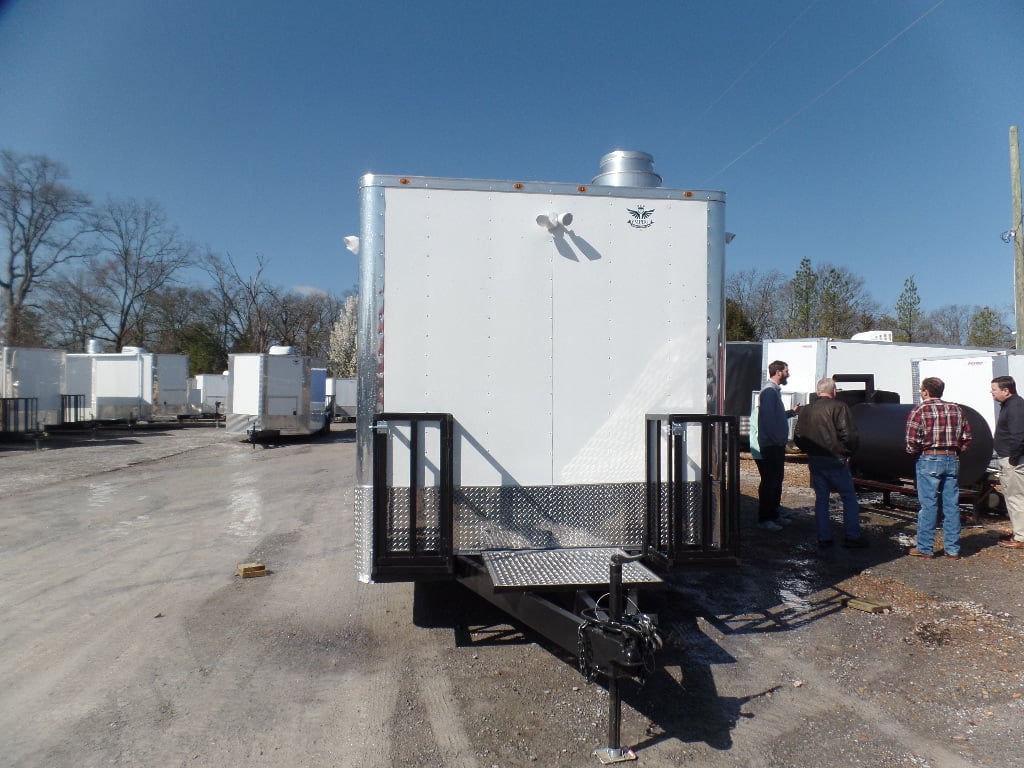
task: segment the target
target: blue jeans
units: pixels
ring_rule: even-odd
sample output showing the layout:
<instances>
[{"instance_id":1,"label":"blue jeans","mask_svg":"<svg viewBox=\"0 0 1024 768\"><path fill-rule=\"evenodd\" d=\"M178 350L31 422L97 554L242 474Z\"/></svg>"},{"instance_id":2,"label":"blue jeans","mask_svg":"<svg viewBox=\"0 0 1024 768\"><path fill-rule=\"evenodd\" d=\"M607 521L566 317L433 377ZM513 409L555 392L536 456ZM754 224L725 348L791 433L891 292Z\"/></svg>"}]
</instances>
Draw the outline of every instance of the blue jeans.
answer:
<instances>
[{"instance_id":1,"label":"blue jeans","mask_svg":"<svg viewBox=\"0 0 1024 768\"><path fill-rule=\"evenodd\" d=\"M939 497L941 497L943 513L943 536L945 552L950 555L959 554L960 524L958 475L959 469L959 459L954 455L921 455L916 462L916 481L920 506L917 529L917 549L924 554L933 553L934 549Z\"/></svg>"},{"instance_id":2,"label":"blue jeans","mask_svg":"<svg viewBox=\"0 0 1024 768\"><path fill-rule=\"evenodd\" d=\"M817 529L817 537L819 541L828 541L832 539L830 527L829 504L831 491L838 492L843 503L844 534L847 540L860 539L859 504L850 471L845 462L830 456L808 456L808 462L812 487L815 493L815 513Z\"/></svg>"}]
</instances>

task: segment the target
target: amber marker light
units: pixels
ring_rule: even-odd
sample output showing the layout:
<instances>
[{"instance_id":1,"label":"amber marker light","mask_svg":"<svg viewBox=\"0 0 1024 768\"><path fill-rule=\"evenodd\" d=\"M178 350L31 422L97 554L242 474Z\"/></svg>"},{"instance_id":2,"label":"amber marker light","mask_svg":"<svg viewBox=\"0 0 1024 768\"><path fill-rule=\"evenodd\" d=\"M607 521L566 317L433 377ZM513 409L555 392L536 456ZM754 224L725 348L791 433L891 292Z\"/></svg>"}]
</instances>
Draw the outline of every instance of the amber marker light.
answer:
<instances>
[{"instance_id":1,"label":"amber marker light","mask_svg":"<svg viewBox=\"0 0 1024 768\"><path fill-rule=\"evenodd\" d=\"M411 182L408 178L401 178L400 180L400 184L407 185Z\"/></svg>"},{"instance_id":2,"label":"amber marker light","mask_svg":"<svg viewBox=\"0 0 1024 768\"><path fill-rule=\"evenodd\" d=\"M695 194L691 191L686 191L683 193L683 197L688 198L692 198Z\"/></svg>"},{"instance_id":3,"label":"amber marker light","mask_svg":"<svg viewBox=\"0 0 1024 768\"><path fill-rule=\"evenodd\" d=\"M577 191L581 193L584 193L588 191L588 187L583 185L581 185L577 187Z\"/></svg>"},{"instance_id":4,"label":"amber marker light","mask_svg":"<svg viewBox=\"0 0 1024 768\"><path fill-rule=\"evenodd\" d=\"M520 182L517 182L513 184L513 188L518 190L524 188L524 184Z\"/></svg>"}]
</instances>

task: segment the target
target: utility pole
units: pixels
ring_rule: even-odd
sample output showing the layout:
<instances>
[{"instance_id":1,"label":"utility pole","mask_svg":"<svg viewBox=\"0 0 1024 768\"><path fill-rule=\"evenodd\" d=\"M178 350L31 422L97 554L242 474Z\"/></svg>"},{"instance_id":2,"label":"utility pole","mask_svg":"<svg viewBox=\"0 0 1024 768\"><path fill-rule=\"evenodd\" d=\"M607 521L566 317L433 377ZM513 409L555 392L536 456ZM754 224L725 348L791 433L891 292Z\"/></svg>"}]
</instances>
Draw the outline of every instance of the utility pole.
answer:
<instances>
[{"instance_id":1,"label":"utility pole","mask_svg":"<svg viewBox=\"0 0 1024 768\"><path fill-rule=\"evenodd\" d=\"M1022 208L1022 195L1020 169L1020 159L1017 126L1010 126L1009 133L1013 221L1009 234L1014 246L1014 286L1016 329L1016 349L1024 348L1024 238Z\"/></svg>"}]
</instances>

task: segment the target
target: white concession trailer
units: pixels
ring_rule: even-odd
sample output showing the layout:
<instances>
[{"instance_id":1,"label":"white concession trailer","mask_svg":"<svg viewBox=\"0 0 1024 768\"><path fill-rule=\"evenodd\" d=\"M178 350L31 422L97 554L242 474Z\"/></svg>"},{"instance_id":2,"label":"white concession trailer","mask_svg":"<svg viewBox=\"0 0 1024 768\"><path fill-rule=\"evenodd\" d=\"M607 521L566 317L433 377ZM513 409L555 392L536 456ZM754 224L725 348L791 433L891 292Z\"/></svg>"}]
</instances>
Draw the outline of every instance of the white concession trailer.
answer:
<instances>
[{"instance_id":1,"label":"white concession trailer","mask_svg":"<svg viewBox=\"0 0 1024 768\"><path fill-rule=\"evenodd\" d=\"M327 380L327 393L331 403L332 418L336 420L349 421L354 421L356 417L357 389L357 378L333 377Z\"/></svg>"},{"instance_id":2,"label":"white concession trailer","mask_svg":"<svg viewBox=\"0 0 1024 768\"><path fill-rule=\"evenodd\" d=\"M620 150L601 158L601 173L589 184L368 175L361 178L360 279L357 429L356 566L360 581L455 581L477 592L576 654L585 645L581 666L615 677L636 672L640 645L649 650L655 634L639 611L632 617L638 643L625 648L609 625L631 619L596 608L583 620L570 607L591 587L608 593L618 563L623 583L632 589L661 581L652 569L686 561L734 560L738 541L738 421L723 414L725 194L711 191L663 188L647 154ZM558 590L570 594L569 610L549 604Z\"/></svg>"},{"instance_id":3,"label":"white concession trailer","mask_svg":"<svg viewBox=\"0 0 1024 768\"><path fill-rule=\"evenodd\" d=\"M50 426L60 425L63 421L61 389L64 354L61 350L22 347L0 346L0 432L30 432Z\"/></svg>"},{"instance_id":4,"label":"white concession trailer","mask_svg":"<svg viewBox=\"0 0 1024 768\"><path fill-rule=\"evenodd\" d=\"M227 399L226 432L256 439L280 436L299 436L320 433L329 427L329 420L325 410L327 369L319 359L299 354L291 346L274 346L266 353L238 353L229 356Z\"/></svg>"},{"instance_id":5,"label":"white concession trailer","mask_svg":"<svg viewBox=\"0 0 1024 768\"><path fill-rule=\"evenodd\" d=\"M198 374L188 380L188 392L189 414L194 417L217 417L225 414L226 410L228 387L228 372L220 374Z\"/></svg>"},{"instance_id":6,"label":"white concession trailer","mask_svg":"<svg viewBox=\"0 0 1024 768\"><path fill-rule=\"evenodd\" d=\"M1020 390L1024 390L1024 356L1016 350L998 352L980 353L950 356L928 357L913 361L913 375L917 382L929 377L937 377L943 380L945 387L942 399L968 406L978 412L985 420L993 434L1000 407L991 397L991 382L995 377L1008 375L1014 378ZM920 402L919 393L914 402Z\"/></svg>"},{"instance_id":7,"label":"white concession trailer","mask_svg":"<svg viewBox=\"0 0 1024 768\"><path fill-rule=\"evenodd\" d=\"M65 356L62 387L65 395L83 396L84 418L99 421L118 422L150 421L175 418L188 412L187 389L189 359L187 355L177 354L151 353L142 348L126 346L120 353L70 353Z\"/></svg>"},{"instance_id":8,"label":"white concession trailer","mask_svg":"<svg viewBox=\"0 0 1024 768\"><path fill-rule=\"evenodd\" d=\"M874 389L898 393L900 403L913 403L919 387L919 381L913 378L912 361L925 357L988 353L987 349L976 347L964 347L863 339L820 338L772 339L763 341L762 386L767 380L767 367L772 361L782 360L790 366L790 379L781 392L791 393L795 404L806 403L815 391L817 379L839 375L874 375Z\"/></svg>"}]
</instances>

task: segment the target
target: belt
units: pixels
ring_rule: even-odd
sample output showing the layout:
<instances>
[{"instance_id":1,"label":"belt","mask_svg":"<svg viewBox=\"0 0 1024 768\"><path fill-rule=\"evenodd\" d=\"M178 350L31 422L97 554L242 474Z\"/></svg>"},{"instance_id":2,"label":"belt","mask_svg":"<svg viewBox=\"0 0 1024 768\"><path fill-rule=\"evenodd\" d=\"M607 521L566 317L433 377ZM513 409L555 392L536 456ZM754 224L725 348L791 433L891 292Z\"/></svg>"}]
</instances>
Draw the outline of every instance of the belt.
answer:
<instances>
[{"instance_id":1,"label":"belt","mask_svg":"<svg viewBox=\"0 0 1024 768\"><path fill-rule=\"evenodd\" d=\"M922 449L922 455L958 455L959 451L952 449Z\"/></svg>"}]
</instances>

